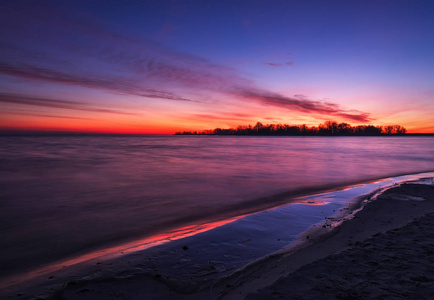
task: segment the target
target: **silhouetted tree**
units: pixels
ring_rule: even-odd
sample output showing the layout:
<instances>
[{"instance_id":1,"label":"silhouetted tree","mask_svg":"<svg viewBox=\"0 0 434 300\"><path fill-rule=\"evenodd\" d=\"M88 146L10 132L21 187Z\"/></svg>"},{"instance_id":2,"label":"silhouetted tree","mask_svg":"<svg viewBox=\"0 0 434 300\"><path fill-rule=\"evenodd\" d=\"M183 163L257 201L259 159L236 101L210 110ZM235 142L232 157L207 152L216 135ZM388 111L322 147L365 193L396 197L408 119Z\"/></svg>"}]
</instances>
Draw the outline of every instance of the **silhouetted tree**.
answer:
<instances>
[{"instance_id":1,"label":"silhouetted tree","mask_svg":"<svg viewBox=\"0 0 434 300\"><path fill-rule=\"evenodd\" d=\"M271 124L265 125L258 121L253 127L251 125L245 126L240 125L235 129L227 129L217 128L213 130L204 130L200 132L195 131L191 132L186 131L182 132L177 132L176 135L259 135L270 135L289 136L310 135L315 136L319 135L330 136L365 136L388 135L402 135L406 133L406 129L399 125L380 126L366 125L360 125L353 127L347 123L338 123L334 121L327 121L324 123L317 126L309 127L305 125Z\"/></svg>"}]
</instances>

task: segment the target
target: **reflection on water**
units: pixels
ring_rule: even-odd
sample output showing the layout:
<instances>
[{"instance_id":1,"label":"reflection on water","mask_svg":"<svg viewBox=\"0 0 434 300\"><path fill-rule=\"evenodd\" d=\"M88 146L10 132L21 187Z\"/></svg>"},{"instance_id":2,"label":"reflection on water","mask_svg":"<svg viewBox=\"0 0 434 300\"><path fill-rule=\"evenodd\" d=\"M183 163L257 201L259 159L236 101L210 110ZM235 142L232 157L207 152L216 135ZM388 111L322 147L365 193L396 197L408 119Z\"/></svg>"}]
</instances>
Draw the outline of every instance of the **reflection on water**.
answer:
<instances>
[{"instance_id":1,"label":"reflection on water","mask_svg":"<svg viewBox=\"0 0 434 300\"><path fill-rule=\"evenodd\" d=\"M5 276L28 267L86 253L91 249L103 248L143 237L159 234L182 227L241 215L288 201L291 197L326 187L401 174L434 170L434 139L410 137L191 137L174 136L120 137L96 136L40 137L0 137L0 193L1 266L0 276Z\"/></svg>"}]
</instances>

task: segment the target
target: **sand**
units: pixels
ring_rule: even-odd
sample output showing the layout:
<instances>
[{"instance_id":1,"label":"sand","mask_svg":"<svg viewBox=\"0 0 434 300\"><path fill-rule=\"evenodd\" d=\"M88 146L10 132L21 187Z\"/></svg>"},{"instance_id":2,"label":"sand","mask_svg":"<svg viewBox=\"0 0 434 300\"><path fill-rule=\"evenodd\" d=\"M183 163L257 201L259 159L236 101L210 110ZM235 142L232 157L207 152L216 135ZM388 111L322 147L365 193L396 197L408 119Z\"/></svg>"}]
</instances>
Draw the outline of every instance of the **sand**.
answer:
<instances>
[{"instance_id":1,"label":"sand","mask_svg":"<svg viewBox=\"0 0 434 300\"><path fill-rule=\"evenodd\" d=\"M246 299L379 299L387 298L408 299L434 299L434 214L427 214L426 216L419 218L407 225L400 228L377 234L370 238L356 244L346 250L313 263L306 265L290 275L280 279L274 284L248 296Z\"/></svg>"},{"instance_id":2,"label":"sand","mask_svg":"<svg viewBox=\"0 0 434 300\"><path fill-rule=\"evenodd\" d=\"M324 226L313 227L302 235L296 245L277 252L255 261L225 277L213 279L212 274L219 266L210 264L206 271L211 280L194 282L182 275L167 279L163 273L156 272L139 272L137 263L128 270L129 261L123 263L124 276L111 276L94 270L91 276L60 282L49 291L41 294L28 289L22 293L9 294L5 299L182 299L376 299L434 299L434 186L432 178L420 181L408 183L392 187L373 199L367 202L361 210L349 215L353 217L338 226L331 220L327 220ZM115 262L113 268L119 270Z\"/></svg>"},{"instance_id":3,"label":"sand","mask_svg":"<svg viewBox=\"0 0 434 300\"><path fill-rule=\"evenodd\" d=\"M271 257L244 270L239 277L233 276L229 283L233 288L226 290L222 299L243 299L247 295L247 299L381 299L434 299L434 230L434 186L407 183L386 191L374 201L369 203L350 220L318 240L312 240L309 245L292 253Z\"/></svg>"}]
</instances>

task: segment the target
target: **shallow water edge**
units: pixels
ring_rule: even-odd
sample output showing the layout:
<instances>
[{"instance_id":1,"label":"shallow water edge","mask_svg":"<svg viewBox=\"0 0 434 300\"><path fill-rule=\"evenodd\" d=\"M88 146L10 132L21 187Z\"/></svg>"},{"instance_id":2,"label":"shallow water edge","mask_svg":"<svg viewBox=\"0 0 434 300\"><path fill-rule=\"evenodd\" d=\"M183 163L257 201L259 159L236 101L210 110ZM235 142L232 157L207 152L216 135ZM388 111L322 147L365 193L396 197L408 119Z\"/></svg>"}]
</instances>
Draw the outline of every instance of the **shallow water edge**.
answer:
<instances>
[{"instance_id":1,"label":"shallow water edge","mask_svg":"<svg viewBox=\"0 0 434 300\"><path fill-rule=\"evenodd\" d=\"M130 276L161 276L171 282L175 289L183 289L185 285L197 288L206 283L231 274L255 260L260 259L277 251L284 251L302 236L304 239L306 230L325 225L333 228L333 222L346 216L360 205L364 199L384 188L398 183L423 177L433 177L434 172L388 178L366 184L353 185L344 189L297 198L293 203L253 214L212 224L205 224L196 228L191 227L184 232L178 231L157 241L138 241L112 249L107 249L70 261L70 266L65 268L68 262L63 261L44 269L40 269L27 275L28 282L42 282L46 285L61 285L85 277L86 280L104 277L113 278L122 278ZM18 279L7 282L3 281L4 289L8 285L20 285ZM26 276L20 276L20 281L25 280Z\"/></svg>"}]
</instances>

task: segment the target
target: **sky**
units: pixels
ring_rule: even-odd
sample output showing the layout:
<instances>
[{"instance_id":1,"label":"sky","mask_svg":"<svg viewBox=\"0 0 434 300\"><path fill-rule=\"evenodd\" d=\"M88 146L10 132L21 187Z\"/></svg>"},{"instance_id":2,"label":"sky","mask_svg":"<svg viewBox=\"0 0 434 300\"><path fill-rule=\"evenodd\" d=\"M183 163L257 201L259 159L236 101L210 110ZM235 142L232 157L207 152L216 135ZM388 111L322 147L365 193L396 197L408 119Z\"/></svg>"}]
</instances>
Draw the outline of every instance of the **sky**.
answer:
<instances>
[{"instance_id":1,"label":"sky","mask_svg":"<svg viewBox=\"0 0 434 300\"><path fill-rule=\"evenodd\" d=\"M61 1L0 1L0 130L70 131L81 132L172 134L178 131L236 127L261 122L265 124L304 124L314 127L328 120L352 124L402 125L410 132L434 132L434 1L405 0L339 1L254 1L168 1L164 0L120 1Z\"/></svg>"}]
</instances>

